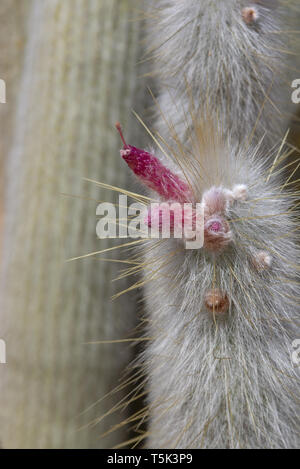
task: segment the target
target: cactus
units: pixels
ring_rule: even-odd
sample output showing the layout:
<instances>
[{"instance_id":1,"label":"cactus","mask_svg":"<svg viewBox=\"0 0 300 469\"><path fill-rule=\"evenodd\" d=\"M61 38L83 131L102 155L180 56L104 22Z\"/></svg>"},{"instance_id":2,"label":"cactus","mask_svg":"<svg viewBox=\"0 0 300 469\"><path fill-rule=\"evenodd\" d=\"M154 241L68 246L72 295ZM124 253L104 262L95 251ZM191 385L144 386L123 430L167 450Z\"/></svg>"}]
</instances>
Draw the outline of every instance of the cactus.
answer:
<instances>
[{"instance_id":1,"label":"cactus","mask_svg":"<svg viewBox=\"0 0 300 469\"><path fill-rule=\"evenodd\" d=\"M292 177L295 166L288 161L287 129L290 107L287 93L291 68L286 40L289 18L300 13L300 7L291 2L260 1L250 3L234 0L191 0L184 2L176 0L150 2L148 48L154 64L153 71L159 91L155 101L157 111L154 138L160 145L143 162L147 167L148 180L141 176L132 160L132 147L124 148L122 155L134 172L159 200L175 200L174 191L157 183L155 167L164 166L164 175L171 174L180 189L178 199L202 204L204 212L204 247L197 250L187 250L182 240L172 239L146 241L142 263L144 294L147 316L147 345L141 359L148 395L148 431L144 436L149 448L296 448L299 444L299 414L298 373L290 358L291 343L300 335L297 320L299 307L297 225L296 211L298 195ZM184 199L181 188L188 185L192 191ZM134 150L140 159L145 153Z\"/></svg>"}]
</instances>

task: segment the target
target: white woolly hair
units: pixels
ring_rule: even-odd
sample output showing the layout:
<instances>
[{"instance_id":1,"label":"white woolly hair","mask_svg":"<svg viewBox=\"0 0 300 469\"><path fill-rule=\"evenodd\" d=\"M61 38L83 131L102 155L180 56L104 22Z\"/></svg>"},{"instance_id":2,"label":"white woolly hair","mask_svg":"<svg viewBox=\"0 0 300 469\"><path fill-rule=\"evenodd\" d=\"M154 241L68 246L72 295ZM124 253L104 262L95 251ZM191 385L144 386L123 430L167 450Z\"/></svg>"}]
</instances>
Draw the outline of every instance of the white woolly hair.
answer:
<instances>
[{"instance_id":1,"label":"white woolly hair","mask_svg":"<svg viewBox=\"0 0 300 469\"><path fill-rule=\"evenodd\" d=\"M145 298L149 321L147 336L152 338L143 356L143 364L149 376L150 435L147 445L152 448L293 448L299 446L299 382L296 368L292 364L290 354L292 341L299 336L299 287L296 279L299 255L296 243L297 223L292 211L295 194L283 192L279 168L270 173L276 153L268 157L260 154L260 149L244 151L228 142L221 151L217 151L211 161L214 165L206 165L208 176L199 181L199 199L205 189L213 185L229 187L239 182L248 185L248 200L235 202L227 215L234 241L223 253L216 255L200 250L187 251L181 241L167 239L145 248L146 265L145 274ZM216 288L227 293L230 303L229 311L223 318L215 317L205 308L205 293ZM257 272L251 258L262 250L272 257L271 268ZM195 155L194 160L202 171L199 155Z\"/></svg>"},{"instance_id":2,"label":"white woolly hair","mask_svg":"<svg viewBox=\"0 0 300 469\"><path fill-rule=\"evenodd\" d=\"M294 1L283 2L282 7L274 0L256 2L241 0L190 0L186 1L174 0L147 1L150 13L148 23L148 43L149 55L153 60L153 73L159 86L160 94L159 106L163 114L175 124L178 133L185 141L190 124L188 96L193 98L196 113L201 110L203 120L207 113L219 122L225 135L234 135L236 140L243 142L259 119L254 137L257 143L267 131L265 142L277 133L281 134L288 121L291 101L290 77L297 77L297 60L293 50L292 35L288 31L294 27L295 16L299 21L299 5ZM242 8L255 5L259 18L250 26L243 21ZM157 130L167 139L168 134L163 117L156 121Z\"/></svg>"},{"instance_id":3,"label":"white woolly hair","mask_svg":"<svg viewBox=\"0 0 300 469\"><path fill-rule=\"evenodd\" d=\"M275 8L275 2L254 2L259 14L258 22L250 26L243 22L241 9L250 5L245 2L230 0L161 0L151 4L150 46L159 90L157 105L160 114L155 123L163 144L173 160L169 162L160 149L156 154L191 183L197 200L201 200L204 191L214 186L230 189L236 184L245 184L248 188L248 200L234 202L227 215L234 241L219 255L210 253L204 249L188 251L179 240L147 241L145 248L144 291L147 315L149 343L141 359L146 375L150 421L147 446L151 448L295 448L299 446L299 385L297 369L292 363L290 355L292 341L300 335L297 320L299 316L299 286L297 278L299 253L296 241L297 223L295 212L296 193L284 170L286 162L282 149L275 146L274 133L285 127L276 109L282 89L276 80L286 73L288 68L286 54L280 52L282 37L277 31L283 29L280 17L292 12L288 6ZM215 288L225 291L229 299L229 312L220 319L205 308L205 293ZM255 269L251 258L261 251L267 253L273 261L265 270Z\"/></svg>"}]
</instances>

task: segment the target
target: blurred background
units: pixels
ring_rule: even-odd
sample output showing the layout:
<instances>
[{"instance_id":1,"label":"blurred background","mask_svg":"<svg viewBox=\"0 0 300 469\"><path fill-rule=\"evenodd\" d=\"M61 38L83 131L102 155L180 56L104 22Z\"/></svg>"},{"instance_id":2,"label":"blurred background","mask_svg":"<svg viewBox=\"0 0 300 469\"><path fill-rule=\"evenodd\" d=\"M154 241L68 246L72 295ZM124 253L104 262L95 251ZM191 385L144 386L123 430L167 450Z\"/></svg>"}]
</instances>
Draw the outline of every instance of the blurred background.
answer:
<instances>
[{"instance_id":1,"label":"blurred background","mask_svg":"<svg viewBox=\"0 0 300 469\"><path fill-rule=\"evenodd\" d=\"M110 297L126 287L127 280L112 283L120 268L116 263L102 262L96 257L66 263L66 259L120 244L120 240L99 240L96 236L96 207L100 201L117 201L117 194L85 181L84 177L126 188L128 172L119 156L120 142L113 123L122 122L128 141L141 146L140 128L131 112L132 107L138 112L146 108L147 92L138 64L142 55L143 25L137 19L136 2L127 0L0 0L0 78L6 82L6 104L0 104L1 206L1 280L0 339L5 340L7 363L0 365L0 439L2 448L109 448L130 437L126 427L102 439L101 434L126 417L128 409L107 418L95 426L89 424L111 409L122 396L122 390L117 398L109 397L90 409L87 408L117 386L122 373L132 358L133 350L128 344L85 344L91 341L122 339L129 336L136 323L137 299L135 294L128 294L113 302ZM120 252L105 257L120 258Z\"/></svg>"},{"instance_id":2,"label":"blurred background","mask_svg":"<svg viewBox=\"0 0 300 469\"><path fill-rule=\"evenodd\" d=\"M117 397L110 395L105 399L98 401L120 383L121 374L135 356L135 350L126 343L100 344L86 344L92 341L122 339L130 336L137 323L138 298L136 293L130 293L112 302L111 296L130 285L129 281L112 282L119 272L118 263L101 262L97 256L72 262L65 260L119 244L119 240L99 241L96 236L96 207L100 201L116 201L117 194L83 180L89 178L124 188L129 187L128 174L119 156L120 141L113 123L122 121L129 142L142 147L145 133L132 115L132 108L145 118L149 103L146 81L147 65L143 60L142 42L145 34L143 21L137 21L139 2L129 0L0 0L0 78L6 82L6 104L0 104L0 192L1 277L0 282L0 339L5 340L7 364L0 364L0 440L2 448L110 448L131 437L126 424L103 439L100 435L127 417L130 410L126 405L122 410L94 423L128 393L128 389L121 390ZM290 143L300 145L299 120L294 117ZM120 259L120 252L109 254L112 259Z\"/></svg>"}]
</instances>

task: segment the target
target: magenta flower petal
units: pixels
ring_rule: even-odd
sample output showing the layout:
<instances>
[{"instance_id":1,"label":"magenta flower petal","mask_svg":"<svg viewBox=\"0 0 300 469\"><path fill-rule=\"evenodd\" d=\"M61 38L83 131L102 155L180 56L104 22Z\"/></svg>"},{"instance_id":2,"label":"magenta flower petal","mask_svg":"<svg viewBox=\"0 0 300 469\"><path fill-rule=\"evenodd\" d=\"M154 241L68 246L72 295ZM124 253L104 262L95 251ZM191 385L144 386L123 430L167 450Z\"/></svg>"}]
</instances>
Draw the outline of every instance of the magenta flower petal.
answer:
<instances>
[{"instance_id":1,"label":"magenta flower petal","mask_svg":"<svg viewBox=\"0 0 300 469\"><path fill-rule=\"evenodd\" d=\"M121 155L135 175L149 188L158 193L164 200L182 202L187 202L192 200L192 194L189 186L170 170L163 165L156 157L148 152L126 144L119 124L116 125L125 147L121 151Z\"/></svg>"}]
</instances>

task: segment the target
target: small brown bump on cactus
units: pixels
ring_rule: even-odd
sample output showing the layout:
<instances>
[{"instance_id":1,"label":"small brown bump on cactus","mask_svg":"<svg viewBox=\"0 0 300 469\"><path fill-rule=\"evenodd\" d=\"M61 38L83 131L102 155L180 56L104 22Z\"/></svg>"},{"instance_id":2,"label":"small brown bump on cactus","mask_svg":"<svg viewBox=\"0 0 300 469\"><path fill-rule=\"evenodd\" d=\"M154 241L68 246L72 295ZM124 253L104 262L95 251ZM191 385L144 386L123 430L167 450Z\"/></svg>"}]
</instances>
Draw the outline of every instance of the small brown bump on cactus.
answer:
<instances>
[{"instance_id":1,"label":"small brown bump on cactus","mask_svg":"<svg viewBox=\"0 0 300 469\"><path fill-rule=\"evenodd\" d=\"M228 311L229 307L229 300L227 294L218 289L213 289L209 291L208 291L205 296L205 305L207 310L217 316L220 316L224 314Z\"/></svg>"},{"instance_id":2,"label":"small brown bump on cactus","mask_svg":"<svg viewBox=\"0 0 300 469\"><path fill-rule=\"evenodd\" d=\"M242 17L244 22L248 25L250 25L254 23L258 20L259 16L259 14L257 8L253 7L246 7L242 9Z\"/></svg>"},{"instance_id":3,"label":"small brown bump on cactus","mask_svg":"<svg viewBox=\"0 0 300 469\"><path fill-rule=\"evenodd\" d=\"M264 251L258 251L252 258L252 263L256 270L259 272L266 270L270 268L272 263L272 258L268 252Z\"/></svg>"}]
</instances>

